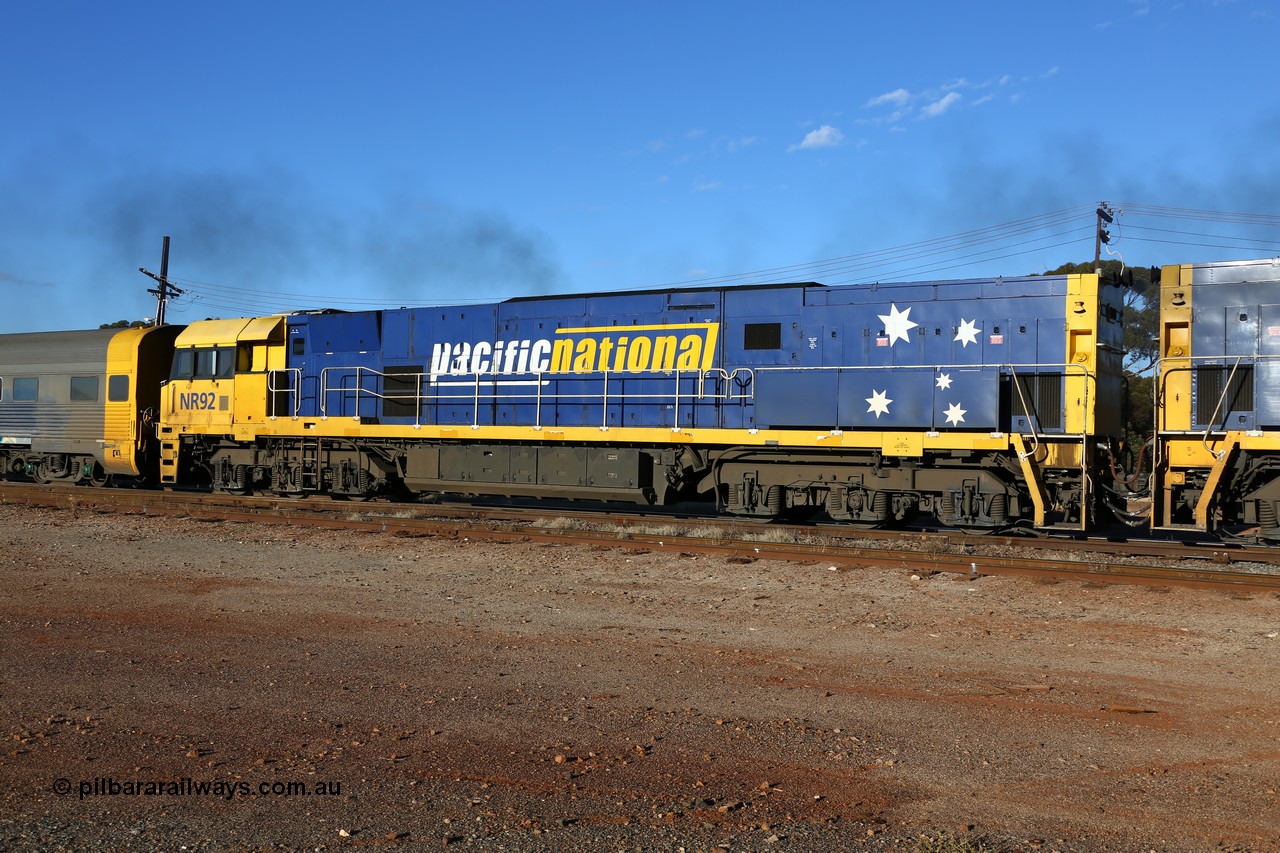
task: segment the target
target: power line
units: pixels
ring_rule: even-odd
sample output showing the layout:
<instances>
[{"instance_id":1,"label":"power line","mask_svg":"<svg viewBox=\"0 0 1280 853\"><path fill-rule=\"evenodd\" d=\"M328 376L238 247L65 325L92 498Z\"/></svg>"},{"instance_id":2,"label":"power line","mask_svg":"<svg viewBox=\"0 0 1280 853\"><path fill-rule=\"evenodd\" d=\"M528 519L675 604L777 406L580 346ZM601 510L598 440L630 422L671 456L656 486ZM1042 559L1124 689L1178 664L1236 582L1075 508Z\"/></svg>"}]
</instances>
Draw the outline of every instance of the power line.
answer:
<instances>
[{"instance_id":1,"label":"power line","mask_svg":"<svg viewBox=\"0 0 1280 853\"><path fill-rule=\"evenodd\" d=\"M1152 216L1207 221L1265 225L1272 227L1280 227L1280 214L1265 214L1170 207L1128 202L1116 202L1115 204L1131 212Z\"/></svg>"},{"instance_id":2,"label":"power line","mask_svg":"<svg viewBox=\"0 0 1280 853\"><path fill-rule=\"evenodd\" d=\"M1280 246L1280 239L1274 240L1266 240L1259 238L1240 237L1238 236L1230 237L1226 235L1184 231L1173 229L1163 229L1146 226L1130 225L1126 227L1131 230L1207 238L1222 238L1239 240L1243 241L1268 244L1274 246ZM1196 243L1187 243L1191 245L1204 245ZM1164 241L1174 243L1181 241ZM1136 237L1132 239L1141 239ZM1153 240L1149 241L1158 242Z\"/></svg>"}]
</instances>

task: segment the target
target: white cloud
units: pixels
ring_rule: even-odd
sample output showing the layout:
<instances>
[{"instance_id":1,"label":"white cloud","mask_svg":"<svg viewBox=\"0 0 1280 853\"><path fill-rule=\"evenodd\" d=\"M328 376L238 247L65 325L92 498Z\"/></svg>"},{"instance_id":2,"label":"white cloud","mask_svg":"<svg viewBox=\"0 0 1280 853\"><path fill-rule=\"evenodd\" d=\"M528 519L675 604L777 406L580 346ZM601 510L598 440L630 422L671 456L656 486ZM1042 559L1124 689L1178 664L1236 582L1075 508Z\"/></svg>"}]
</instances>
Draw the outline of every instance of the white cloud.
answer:
<instances>
[{"instance_id":1,"label":"white cloud","mask_svg":"<svg viewBox=\"0 0 1280 853\"><path fill-rule=\"evenodd\" d=\"M1017 75L1005 73L976 80L965 76L953 77L938 85L925 87L914 91L900 88L881 94L866 101L864 109L876 107L885 108L855 119L855 124L863 126L880 126L894 132L904 132L901 123L914 119L919 121L937 118L945 114L956 114L966 109L991 104L995 99L994 90L1004 90L1009 102L1016 104L1026 98L1026 92L1020 90L1035 86L1059 75L1061 71L1060 66L1052 66L1038 73ZM819 147L807 139L804 144L788 149ZM1134 3L1145 4L1150 0L1128 0Z\"/></svg>"},{"instance_id":2,"label":"white cloud","mask_svg":"<svg viewBox=\"0 0 1280 853\"><path fill-rule=\"evenodd\" d=\"M823 125L817 129L809 132L801 143L789 147L788 151L817 149L835 147L841 145L845 135L835 127L828 125Z\"/></svg>"},{"instance_id":3,"label":"white cloud","mask_svg":"<svg viewBox=\"0 0 1280 853\"><path fill-rule=\"evenodd\" d=\"M754 145L762 141L761 137L755 136L748 136L728 140L727 144L727 148L730 153L734 153L740 150Z\"/></svg>"},{"instance_id":4,"label":"white cloud","mask_svg":"<svg viewBox=\"0 0 1280 853\"><path fill-rule=\"evenodd\" d=\"M921 110L921 118L933 118L943 114L962 99L962 95L953 91L936 101L927 105Z\"/></svg>"},{"instance_id":5,"label":"white cloud","mask_svg":"<svg viewBox=\"0 0 1280 853\"><path fill-rule=\"evenodd\" d=\"M709 181L705 180L703 181L695 182L693 186L694 191L703 192L714 191L720 189L723 183L722 181Z\"/></svg>"},{"instance_id":6,"label":"white cloud","mask_svg":"<svg viewBox=\"0 0 1280 853\"><path fill-rule=\"evenodd\" d=\"M904 88L900 88L873 98L865 103L864 108L870 108L887 104L892 104L902 108L911 98L910 92Z\"/></svg>"}]
</instances>

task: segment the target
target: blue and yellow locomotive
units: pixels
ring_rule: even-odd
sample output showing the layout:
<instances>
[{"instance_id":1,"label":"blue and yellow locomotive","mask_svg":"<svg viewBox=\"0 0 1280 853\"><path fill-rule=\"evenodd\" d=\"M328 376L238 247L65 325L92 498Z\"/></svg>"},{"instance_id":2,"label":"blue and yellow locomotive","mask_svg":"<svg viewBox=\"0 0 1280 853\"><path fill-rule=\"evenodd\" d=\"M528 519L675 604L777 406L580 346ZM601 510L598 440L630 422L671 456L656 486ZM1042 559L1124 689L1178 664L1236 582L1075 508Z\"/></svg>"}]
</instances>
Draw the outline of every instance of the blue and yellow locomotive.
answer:
<instances>
[{"instance_id":1,"label":"blue and yellow locomotive","mask_svg":"<svg viewBox=\"0 0 1280 853\"><path fill-rule=\"evenodd\" d=\"M836 287L809 283L531 298L479 305L210 321L189 325L176 340L174 370L162 397L162 482L178 484L203 471L213 487L233 492L326 493L341 496L456 494L621 500L647 504L713 500L729 514L767 518L822 512L837 520L874 525L925 514L951 525L997 529L1016 522L1083 529L1095 520L1101 447L1119 431L1120 293L1093 274Z\"/></svg>"},{"instance_id":2,"label":"blue and yellow locomotive","mask_svg":"<svg viewBox=\"0 0 1280 853\"><path fill-rule=\"evenodd\" d=\"M1160 281L1160 321L1151 523L1157 529L1213 531L1255 527L1257 537L1280 542L1280 324L1280 259L1165 266Z\"/></svg>"}]
</instances>

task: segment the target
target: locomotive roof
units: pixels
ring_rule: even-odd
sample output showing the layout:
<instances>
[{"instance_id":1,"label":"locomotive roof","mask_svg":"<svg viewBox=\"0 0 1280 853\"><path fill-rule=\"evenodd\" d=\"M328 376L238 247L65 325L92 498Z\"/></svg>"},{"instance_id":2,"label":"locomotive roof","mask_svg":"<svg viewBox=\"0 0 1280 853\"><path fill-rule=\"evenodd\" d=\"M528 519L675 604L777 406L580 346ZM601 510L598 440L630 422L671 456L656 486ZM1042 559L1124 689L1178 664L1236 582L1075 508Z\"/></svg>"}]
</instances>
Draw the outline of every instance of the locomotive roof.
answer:
<instances>
[{"instance_id":1,"label":"locomotive roof","mask_svg":"<svg viewBox=\"0 0 1280 853\"><path fill-rule=\"evenodd\" d=\"M504 304L531 301L539 301L553 299L568 299L610 296L653 295L690 293L705 293L709 291L786 289L801 287L826 287L827 285L816 282L791 282L789 283L777 283L734 285L730 286L716 285L703 287L649 288L642 288L627 290L535 295L512 297L502 301Z\"/></svg>"}]
</instances>

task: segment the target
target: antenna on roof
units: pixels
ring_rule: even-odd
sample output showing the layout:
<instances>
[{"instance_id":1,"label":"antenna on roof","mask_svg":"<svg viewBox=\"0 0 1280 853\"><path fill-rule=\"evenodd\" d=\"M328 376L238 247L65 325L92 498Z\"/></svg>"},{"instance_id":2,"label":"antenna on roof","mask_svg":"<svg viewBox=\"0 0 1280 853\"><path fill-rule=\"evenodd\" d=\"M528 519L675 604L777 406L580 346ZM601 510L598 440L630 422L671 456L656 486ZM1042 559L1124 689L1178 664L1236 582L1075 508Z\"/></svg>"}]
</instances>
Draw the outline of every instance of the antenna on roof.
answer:
<instances>
[{"instance_id":1,"label":"antenna on roof","mask_svg":"<svg viewBox=\"0 0 1280 853\"><path fill-rule=\"evenodd\" d=\"M148 293L158 296L155 325L160 326L165 325L165 311L168 299L171 295L175 297L184 294L183 290L169 283L167 275L169 254L170 237L166 235L163 239L161 269L159 276L140 267L139 271L158 282L158 287L148 289Z\"/></svg>"}]
</instances>

